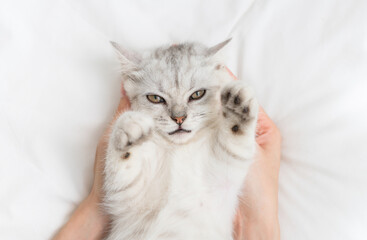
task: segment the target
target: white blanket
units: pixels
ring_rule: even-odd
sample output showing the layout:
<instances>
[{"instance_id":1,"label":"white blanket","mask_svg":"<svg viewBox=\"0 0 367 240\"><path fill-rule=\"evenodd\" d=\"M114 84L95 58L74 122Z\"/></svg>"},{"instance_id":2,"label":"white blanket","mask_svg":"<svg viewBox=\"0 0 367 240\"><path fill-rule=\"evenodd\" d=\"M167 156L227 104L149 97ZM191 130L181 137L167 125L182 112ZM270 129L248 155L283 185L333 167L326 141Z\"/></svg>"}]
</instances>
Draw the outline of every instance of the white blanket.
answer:
<instances>
[{"instance_id":1,"label":"white blanket","mask_svg":"<svg viewBox=\"0 0 367 240\"><path fill-rule=\"evenodd\" d=\"M233 36L233 41L225 48L228 65L238 77L254 86L260 103L280 128L283 138L279 193L279 214L282 240L367 240L367 58L367 1L296 0L168 1L84 1L66 0L55 1L39 0L27 1L1 0L0 8L0 239L48 239L63 225L75 208L88 193L92 183L94 155L98 139L110 119L119 99L119 83L111 73L110 67L115 57L108 40L118 41L127 48L142 49L162 44L186 41L199 41L211 45Z\"/></svg>"}]
</instances>

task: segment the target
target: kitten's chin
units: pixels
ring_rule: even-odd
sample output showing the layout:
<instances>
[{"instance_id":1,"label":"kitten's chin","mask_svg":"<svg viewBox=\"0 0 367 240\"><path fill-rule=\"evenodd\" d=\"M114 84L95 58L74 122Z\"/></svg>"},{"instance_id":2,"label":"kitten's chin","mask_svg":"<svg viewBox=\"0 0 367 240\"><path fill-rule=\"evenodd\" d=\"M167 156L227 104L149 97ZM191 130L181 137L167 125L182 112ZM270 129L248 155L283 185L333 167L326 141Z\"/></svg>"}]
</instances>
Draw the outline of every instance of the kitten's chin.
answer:
<instances>
[{"instance_id":1,"label":"kitten's chin","mask_svg":"<svg viewBox=\"0 0 367 240\"><path fill-rule=\"evenodd\" d=\"M184 144L190 141L194 135L194 133L190 131L190 132L181 131L173 134L165 133L165 138L169 141L175 144Z\"/></svg>"}]
</instances>

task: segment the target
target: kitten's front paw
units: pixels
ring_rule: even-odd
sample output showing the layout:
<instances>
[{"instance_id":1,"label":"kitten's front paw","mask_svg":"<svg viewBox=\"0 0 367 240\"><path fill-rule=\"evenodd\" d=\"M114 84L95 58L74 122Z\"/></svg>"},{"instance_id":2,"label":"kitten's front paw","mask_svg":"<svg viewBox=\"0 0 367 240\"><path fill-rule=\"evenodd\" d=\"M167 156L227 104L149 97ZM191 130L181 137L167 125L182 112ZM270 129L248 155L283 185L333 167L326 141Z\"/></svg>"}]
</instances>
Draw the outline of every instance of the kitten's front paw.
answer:
<instances>
[{"instance_id":1,"label":"kitten's front paw","mask_svg":"<svg viewBox=\"0 0 367 240\"><path fill-rule=\"evenodd\" d=\"M258 111L258 105L256 100L254 97L254 91L250 87L246 86L243 82L238 81L234 81L229 84L225 86L221 93L221 97L222 109L224 118L229 119L233 124L232 131L236 132L240 131L240 125L246 124L246 122L256 119Z\"/></svg>"},{"instance_id":2,"label":"kitten's front paw","mask_svg":"<svg viewBox=\"0 0 367 240\"><path fill-rule=\"evenodd\" d=\"M149 134L154 126L153 118L148 115L138 112L130 111L122 114L116 122L112 134L112 142L116 150L122 151L128 147L133 145L140 141Z\"/></svg>"}]
</instances>

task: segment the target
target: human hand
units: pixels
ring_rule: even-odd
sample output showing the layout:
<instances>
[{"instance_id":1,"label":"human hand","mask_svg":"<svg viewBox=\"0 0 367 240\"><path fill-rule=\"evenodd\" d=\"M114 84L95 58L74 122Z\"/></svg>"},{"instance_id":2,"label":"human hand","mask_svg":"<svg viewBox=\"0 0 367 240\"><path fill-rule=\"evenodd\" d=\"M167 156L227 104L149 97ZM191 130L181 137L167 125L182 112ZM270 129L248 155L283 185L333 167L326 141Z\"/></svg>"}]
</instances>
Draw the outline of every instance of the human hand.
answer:
<instances>
[{"instance_id":1,"label":"human hand","mask_svg":"<svg viewBox=\"0 0 367 240\"><path fill-rule=\"evenodd\" d=\"M244 184L243 193L235 221L235 225L234 229L235 235L235 240L252 239L279 239L278 208L278 176L280 163L281 145L281 136L277 127L260 106L258 117L256 136L257 148L254 162L250 167L249 171ZM94 172L95 174L93 187L90 196L93 202L101 203L102 194L102 188L104 161L111 127L120 114L128 109L131 105L122 88L123 96L121 99L117 110L111 123L106 129L99 142L96 153ZM226 68L230 75L235 79L237 78Z\"/></svg>"},{"instance_id":2,"label":"human hand","mask_svg":"<svg viewBox=\"0 0 367 240\"><path fill-rule=\"evenodd\" d=\"M281 137L280 132L274 123L260 106L258 117L256 136L257 148L254 163L251 165L243 187L243 194L240 200L239 208L235 219L234 230L234 234L235 240L267 239L280 239L278 217L278 177L280 164L281 148Z\"/></svg>"},{"instance_id":3,"label":"human hand","mask_svg":"<svg viewBox=\"0 0 367 240\"><path fill-rule=\"evenodd\" d=\"M257 151L256 160L250 168L244 187L244 195L246 198L241 201L235 221L235 226L234 231L236 240L250 239L279 239L279 230L277 212L277 200L278 178L280 155L280 144L281 140L279 131L274 124L261 108L258 119L257 144ZM79 206L72 215L69 220L57 234L53 240L64 239L101 239L105 231L108 221L107 217L100 211L99 206L102 201L103 194L102 190L103 180L103 173L105 156L108 143L108 137L114 122L122 112L126 111L131 106L122 88L123 96L121 99L117 110L111 122L105 130L98 144L95 157L94 172L94 180L92 189L89 195Z\"/></svg>"},{"instance_id":4,"label":"human hand","mask_svg":"<svg viewBox=\"0 0 367 240\"><path fill-rule=\"evenodd\" d=\"M103 183L103 173L105 157L108 143L109 134L113 125L113 124L120 114L128 109L130 105L129 101L123 91L123 95L119 103L118 107L112 120L105 130L99 141L96 152L94 166L94 179L92 189L90 193L78 207L72 215L69 220L54 237L53 240L60 240L67 239L71 240L90 239L102 239L109 221L106 215L101 211L100 206L103 195L102 189Z\"/></svg>"},{"instance_id":5,"label":"human hand","mask_svg":"<svg viewBox=\"0 0 367 240\"><path fill-rule=\"evenodd\" d=\"M130 103L122 87L122 92L123 94L121 98L117 109L112 120L105 130L98 143L95 157L94 170L94 177L93 186L90 195L91 197L95 198L96 201L101 202L102 198L103 172L104 166L109 136L111 129L114 123L117 119L122 113L130 108Z\"/></svg>"}]
</instances>

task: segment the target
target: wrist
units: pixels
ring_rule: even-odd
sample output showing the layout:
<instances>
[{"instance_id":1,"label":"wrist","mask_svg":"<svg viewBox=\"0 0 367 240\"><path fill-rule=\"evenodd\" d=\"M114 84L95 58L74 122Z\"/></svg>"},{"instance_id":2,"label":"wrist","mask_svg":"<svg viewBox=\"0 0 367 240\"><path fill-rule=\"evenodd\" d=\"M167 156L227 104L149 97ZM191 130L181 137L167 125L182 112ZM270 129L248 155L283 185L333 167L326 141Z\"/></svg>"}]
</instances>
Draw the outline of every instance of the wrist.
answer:
<instances>
[{"instance_id":1,"label":"wrist","mask_svg":"<svg viewBox=\"0 0 367 240\"><path fill-rule=\"evenodd\" d=\"M258 240L278 240L280 239L279 230L279 224L278 219L279 218L276 217L272 218L267 218L249 219L245 219L244 222L244 239L249 240L255 239Z\"/></svg>"},{"instance_id":2,"label":"wrist","mask_svg":"<svg viewBox=\"0 0 367 240\"><path fill-rule=\"evenodd\" d=\"M258 239L261 240L272 240L279 239L279 226L277 206L275 206L273 202L268 202L268 204L263 204L261 208L252 209L252 210L247 209L245 213L242 210L243 217L244 235L246 240Z\"/></svg>"},{"instance_id":3,"label":"wrist","mask_svg":"<svg viewBox=\"0 0 367 240\"><path fill-rule=\"evenodd\" d=\"M99 229L102 230L108 225L108 216L104 213L102 208L101 207L101 197L97 192L92 190L90 194L89 194L85 200L81 204L84 209L83 211L89 212L90 217L94 218L93 219L94 227Z\"/></svg>"},{"instance_id":4,"label":"wrist","mask_svg":"<svg viewBox=\"0 0 367 240\"><path fill-rule=\"evenodd\" d=\"M277 194L270 194L269 191L266 195L270 197L265 200L257 199L256 203L249 206L244 204L240 204L239 210L241 215L241 219L243 228L243 239L248 240L254 240L252 239L261 240L279 240L280 238L279 234L278 207Z\"/></svg>"},{"instance_id":5,"label":"wrist","mask_svg":"<svg viewBox=\"0 0 367 240\"><path fill-rule=\"evenodd\" d=\"M104 233L108 222L108 218L103 212L100 206L99 196L92 191L87 197L80 205L73 216L75 215L75 222L79 222L79 224L80 228L78 231L82 234L79 239L102 239Z\"/></svg>"},{"instance_id":6,"label":"wrist","mask_svg":"<svg viewBox=\"0 0 367 240\"><path fill-rule=\"evenodd\" d=\"M99 204L97 200L96 195L90 194L78 207L72 215L69 220L60 231L54 238L54 240L71 239L69 240L88 239L86 240L102 239L105 232L106 227L108 223L108 219L106 215L101 211Z\"/></svg>"}]
</instances>

